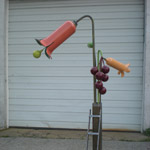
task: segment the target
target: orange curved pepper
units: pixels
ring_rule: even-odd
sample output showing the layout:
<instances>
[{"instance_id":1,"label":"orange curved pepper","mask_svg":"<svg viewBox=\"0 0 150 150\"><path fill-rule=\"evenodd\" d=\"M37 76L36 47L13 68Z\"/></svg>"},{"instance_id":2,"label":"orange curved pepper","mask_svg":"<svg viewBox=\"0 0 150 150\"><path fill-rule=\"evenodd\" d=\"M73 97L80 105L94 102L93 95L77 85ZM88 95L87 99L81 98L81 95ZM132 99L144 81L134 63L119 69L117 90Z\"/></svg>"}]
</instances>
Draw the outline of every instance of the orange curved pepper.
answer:
<instances>
[{"instance_id":1,"label":"orange curved pepper","mask_svg":"<svg viewBox=\"0 0 150 150\"><path fill-rule=\"evenodd\" d=\"M121 63L118 61L112 58L106 58L105 60L108 65L118 70L118 74L122 73L121 74L121 77L124 77L124 72L130 72L130 69L128 67L131 65L129 64L125 64Z\"/></svg>"},{"instance_id":2,"label":"orange curved pepper","mask_svg":"<svg viewBox=\"0 0 150 150\"><path fill-rule=\"evenodd\" d=\"M53 51L62 43L73 34L76 30L76 24L75 26L74 22L70 21L67 21L62 25L60 27L47 37L43 39L39 40L37 39L35 40L39 43L38 44L45 46L43 47L47 47L46 48L45 54L50 58Z\"/></svg>"}]
</instances>

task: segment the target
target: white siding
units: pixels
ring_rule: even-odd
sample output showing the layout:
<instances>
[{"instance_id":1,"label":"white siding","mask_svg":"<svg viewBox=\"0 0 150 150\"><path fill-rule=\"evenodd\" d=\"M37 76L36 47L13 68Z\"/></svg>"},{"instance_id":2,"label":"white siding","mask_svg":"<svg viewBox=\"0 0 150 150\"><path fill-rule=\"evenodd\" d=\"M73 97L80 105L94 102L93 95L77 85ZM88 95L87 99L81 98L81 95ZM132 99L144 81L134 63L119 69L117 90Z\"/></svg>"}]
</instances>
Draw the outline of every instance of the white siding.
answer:
<instances>
[{"instance_id":1,"label":"white siding","mask_svg":"<svg viewBox=\"0 0 150 150\"><path fill-rule=\"evenodd\" d=\"M8 108L7 110L8 102L8 97L7 93L8 91L7 87L8 83L7 68L8 49L7 45L8 43L7 37L8 29L7 31L8 19L8 1L6 0L1 0L0 3L0 130L6 128L7 128L8 123L7 119L8 115L7 117Z\"/></svg>"},{"instance_id":2,"label":"white siding","mask_svg":"<svg viewBox=\"0 0 150 150\"><path fill-rule=\"evenodd\" d=\"M10 0L9 17L9 82L10 108L9 112L10 116L10 126L39 127L66 128L87 128L88 112L92 105L93 99L92 80L92 76L89 71L92 66L92 56L91 49L87 48L87 43L91 41L91 22L87 19L80 22L74 35L66 41L60 47L56 49L52 55L53 60L48 60L44 55L38 60L34 59L32 55L33 50L42 48L33 40L36 38L43 38L49 34L67 20L74 20L86 14L90 15L95 19L96 50L102 49L105 57L112 57L124 63L131 62L131 73L126 74L124 78L119 77L116 70L111 69L109 81L105 85L108 90L107 94L102 96L103 110L103 129L112 129L135 130L140 131L141 125L142 88L143 50L143 35L144 5L142 0L99 0L68 1L64 0L54 1L39 0L25 1Z\"/></svg>"}]
</instances>

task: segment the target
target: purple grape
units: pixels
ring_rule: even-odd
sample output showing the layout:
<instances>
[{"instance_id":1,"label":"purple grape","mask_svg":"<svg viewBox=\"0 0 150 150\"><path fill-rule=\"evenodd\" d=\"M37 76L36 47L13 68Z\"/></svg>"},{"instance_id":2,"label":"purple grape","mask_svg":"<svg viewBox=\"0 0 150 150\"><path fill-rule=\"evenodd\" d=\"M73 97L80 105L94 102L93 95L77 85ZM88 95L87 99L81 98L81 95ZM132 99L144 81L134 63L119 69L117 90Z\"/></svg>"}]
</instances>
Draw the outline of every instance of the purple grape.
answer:
<instances>
[{"instance_id":1,"label":"purple grape","mask_svg":"<svg viewBox=\"0 0 150 150\"><path fill-rule=\"evenodd\" d=\"M110 71L109 67L104 65L101 69L101 71L105 74L106 74Z\"/></svg>"},{"instance_id":2,"label":"purple grape","mask_svg":"<svg viewBox=\"0 0 150 150\"><path fill-rule=\"evenodd\" d=\"M101 88L102 90L103 85L102 81L98 81L95 83L95 87L100 90Z\"/></svg>"},{"instance_id":3,"label":"purple grape","mask_svg":"<svg viewBox=\"0 0 150 150\"><path fill-rule=\"evenodd\" d=\"M97 67L93 67L91 70L91 74L95 75L98 71L98 68Z\"/></svg>"},{"instance_id":4,"label":"purple grape","mask_svg":"<svg viewBox=\"0 0 150 150\"><path fill-rule=\"evenodd\" d=\"M107 91L105 87L104 87L100 90L99 91L101 95L102 93L102 95L106 93L106 91Z\"/></svg>"},{"instance_id":5,"label":"purple grape","mask_svg":"<svg viewBox=\"0 0 150 150\"><path fill-rule=\"evenodd\" d=\"M107 80L108 82L109 76L105 74L104 75L102 79L102 81L106 82Z\"/></svg>"},{"instance_id":6,"label":"purple grape","mask_svg":"<svg viewBox=\"0 0 150 150\"><path fill-rule=\"evenodd\" d=\"M96 79L98 80L102 80L104 75L104 73L99 71L96 73Z\"/></svg>"}]
</instances>

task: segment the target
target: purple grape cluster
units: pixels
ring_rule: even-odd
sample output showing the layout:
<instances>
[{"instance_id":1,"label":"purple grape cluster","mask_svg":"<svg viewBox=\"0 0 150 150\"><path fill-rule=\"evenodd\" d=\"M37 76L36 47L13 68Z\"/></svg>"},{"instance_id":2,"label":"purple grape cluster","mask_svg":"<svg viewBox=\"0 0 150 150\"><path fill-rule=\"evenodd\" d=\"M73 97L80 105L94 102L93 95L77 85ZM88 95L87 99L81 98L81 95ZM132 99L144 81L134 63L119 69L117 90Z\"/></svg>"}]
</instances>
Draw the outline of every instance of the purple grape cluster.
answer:
<instances>
[{"instance_id":1,"label":"purple grape cluster","mask_svg":"<svg viewBox=\"0 0 150 150\"><path fill-rule=\"evenodd\" d=\"M110 70L108 66L104 65L104 62L102 67L102 62L100 65L100 72L97 67L93 67L91 70L91 73L95 76L98 81L95 83L95 87L98 89L100 94L105 94L107 90L106 89L103 85L103 81L104 82L108 81L109 77L107 74L109 71Z\"/></svg>"}]
</instances>

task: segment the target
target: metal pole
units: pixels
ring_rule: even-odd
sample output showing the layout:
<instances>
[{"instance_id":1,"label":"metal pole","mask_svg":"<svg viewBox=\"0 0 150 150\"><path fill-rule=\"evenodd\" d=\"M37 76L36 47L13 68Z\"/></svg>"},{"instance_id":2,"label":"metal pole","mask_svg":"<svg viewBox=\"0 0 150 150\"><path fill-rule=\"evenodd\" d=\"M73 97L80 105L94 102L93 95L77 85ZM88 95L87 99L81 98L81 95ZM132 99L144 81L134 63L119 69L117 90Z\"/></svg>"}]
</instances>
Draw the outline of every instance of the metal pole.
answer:
<instances>
[{"instance_id":1,"label":"metal pole","mask_svg":"<svg viewBox=\"0 0 150 150\"><path fill-rule=\"evenodd\" d=\"M97 66L96 65L96 61L95 50L95 34L94 21L92 17L88 15L84 15L86 16L83 16L74 22L76 22L77 23L83 19L85 18L89 18L91 20L92 26L92 36L93 50L93 67ZM94 99L94 103L96 103L96 90L95 85L96 79L94 75L93 78L93 85Z\"/></svg>"},{"instance_id":2,"label":"metal pole","mask_svg":"<svg viewBox=\"0 0 150 150\"><path fill-rule=\"evenodd\" d=\"M97 137L93 135L93 150L96 150L97 146L101 146L99 148L99 150L102 150L102 120L99 120L97 118L93 118L93 132L98 132L98 122L100 121L100 129L101 127L100 131L101 131L99 136L100 136L99 142L98 140L97 142ZM99 114L100 111L102 113L101 96L100 94L99 97L99 104L97 103L96 98L96 86L95 88L96 79L94 75L93 78L93 84L94 96L93 111L93 115L101 115L102 118L102 114ZM75 22L76 26L78 22L87 17L88 18L91 20L92 26L92 35L93 51L93 67L97 66L96 65L95 47L95 34L94 21L92 17L88 15L84 15L86 16L83 16L77 20ZM101 119L100 117L99 119Z\"/></svg>"}]
</instances>

